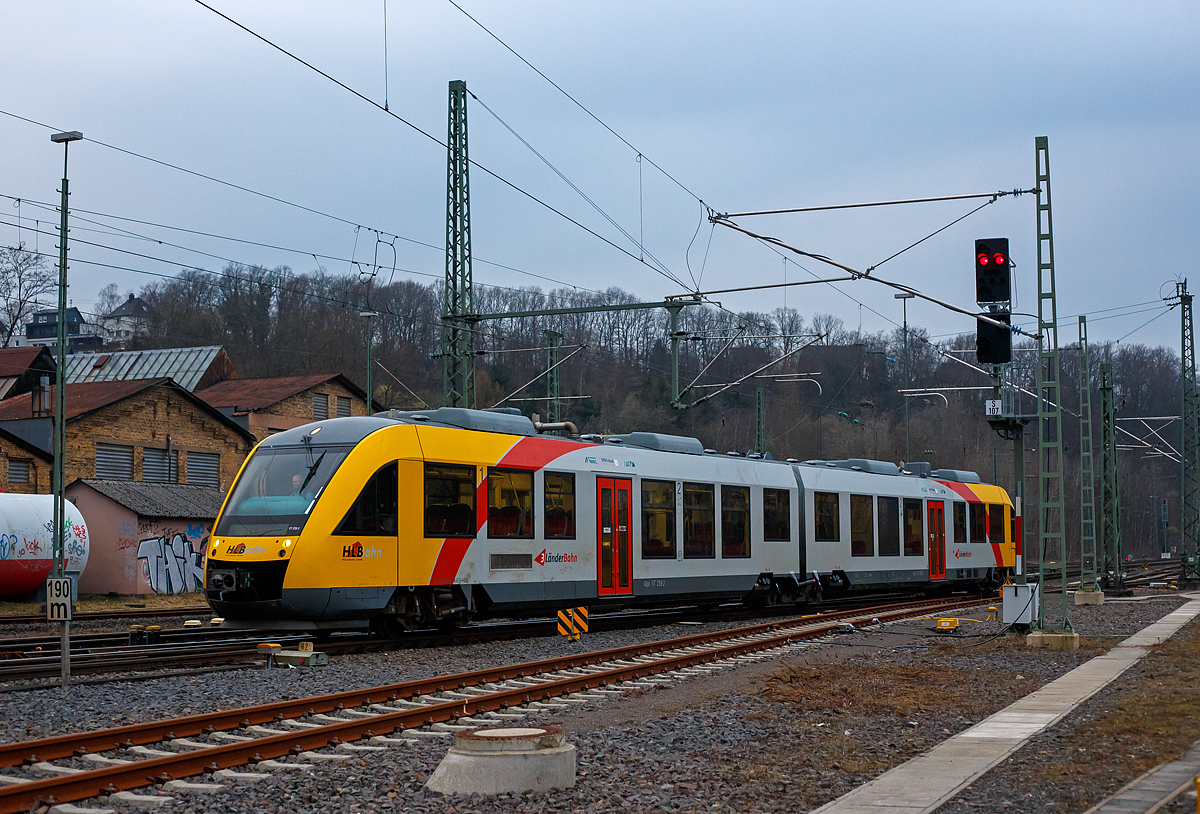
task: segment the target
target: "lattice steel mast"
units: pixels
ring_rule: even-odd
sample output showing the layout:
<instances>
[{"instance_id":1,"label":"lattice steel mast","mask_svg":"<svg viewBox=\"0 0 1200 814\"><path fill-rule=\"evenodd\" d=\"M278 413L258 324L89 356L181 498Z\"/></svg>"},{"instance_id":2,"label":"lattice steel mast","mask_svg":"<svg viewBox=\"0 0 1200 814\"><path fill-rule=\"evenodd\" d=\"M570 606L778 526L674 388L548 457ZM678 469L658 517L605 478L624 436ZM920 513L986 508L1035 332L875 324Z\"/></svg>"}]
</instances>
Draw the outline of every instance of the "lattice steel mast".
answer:
<instances>
[{"instance_id":1,"label":"lattice steel mast","mask_svg":"<svg viewBox=\"0 0 1200 814\"><path fill-rule=\"evenodd\" d=\"M547 402L546 411L548 423L560 423L562 418L559 368L560 348L562 334L546 328L543 332L547 342L547 373L546 377L547 395Z\"/></svg>"},{"instance_id":2,"label":"lattice steel mast","mask_svg":"<svg viewBox=\"0 0 1200 814\"><path fill-rule=\"evenodd\" d=\"M1200 461L1200 425L1200 400L1197 393L1197 384L1192 297L1187 291L1186 279L1177 285L1177 295L1180 301L1182 366L1181 383L1181 497L1181 564L1180 581L1186 583L1195 582L1200 576L1200 571L1197 567L1197 537L1200 532L1200 485L1198 481L1197 465Z\"/></svg>"},{"instance_id":3,"label":"lattice steel mast","mask_svg":"<svg viewBox=\"0 0 1200 814\"><path fill-rule=\"evenodd\" d=\"M1115 591L1124 590L1122 567L1122 546L1120 522L1120 500L1117 461L1117 433L1113 366L1109 362L1101 365L1101 383L1100 387L1102 428L1101 504L1101 572L1106 588Z\"/></svg>"},{"instance_id":4,"label":"lattice steel mast","mask_svg":"<svg viewBox=\"0 0 1200 814\"><path fill-rule=\"evenodd\" d=\"M447 185L446 254L443 325L444 406L475 408L475 379L474 324L463 319L474 312L470 219L468 140L466 103L467 91L465 81L456 80L449 82L449 101Z\"/></svg>"},{"instance_id":5,"label":"lattice steel mast","mask_svg":"<svg viewBox=\"0 0 1200 814\"><path fill-rule=\"evenodd\" d=\"M1042 136L1035 139L1035 157L1037 186L1037 222L1038 332L1041 337L1038 358L1037 381L1037 414L1039 465L1039 589L1040 595L1038 628L1045 633L1071 632L1066 599L1064 517L1060 382L1052 227L1048 138Z\"/></svg>"},{"instance_id":6,"label":"lattice steel mast","mask_svg":"<svg viewBox=\"0 0 1200 814\"><path fill-rule=\"evenodd\" d=\"M1080 371L1079 375L1080 395L1080 473L1081 495L1080 522L1081 590L1090 591L1097 589L1097 569L1094 489L1095 485L1092 449L1093 443L1089 353L1087 335L1086 316L1079 315Z\"/></svg>"}]
</instances>

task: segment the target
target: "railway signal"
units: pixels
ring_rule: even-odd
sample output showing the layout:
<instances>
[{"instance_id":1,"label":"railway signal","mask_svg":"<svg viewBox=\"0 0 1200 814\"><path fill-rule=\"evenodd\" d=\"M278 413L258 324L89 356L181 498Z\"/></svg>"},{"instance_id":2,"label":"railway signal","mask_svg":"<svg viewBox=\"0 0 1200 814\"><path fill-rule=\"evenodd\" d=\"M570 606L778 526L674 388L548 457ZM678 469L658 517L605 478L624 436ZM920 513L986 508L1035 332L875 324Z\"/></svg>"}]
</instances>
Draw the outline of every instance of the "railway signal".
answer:
<instances>
[{"instance_id":1,"label":"railway signal","mask_svg":"<svg viewBox=\"0 0 1200 814\"><path fill-rule=\"evenodd\" d=\"M1009 246L1009 238L988 238L975 240L975 263L977 302L981 304L990 303L1009 303L1011 299L1010 263L1008 250Z\"/></svg>"},{"instance_id":2,"label":"railway signal","mask_svg":"<svg viewBox=\"0 0 1200 814\"><path fill-rule=\"evenodd\" d=\"M1011 332L1008 328L995 325L991 322L981 319L977 319L977 355L979 363L1004 364L1011 362L1012 357L1011 346ZM995 312L984 314L987 318L1009 325L1011 316L1007 313Z\"/></svg>"}]
</instances>

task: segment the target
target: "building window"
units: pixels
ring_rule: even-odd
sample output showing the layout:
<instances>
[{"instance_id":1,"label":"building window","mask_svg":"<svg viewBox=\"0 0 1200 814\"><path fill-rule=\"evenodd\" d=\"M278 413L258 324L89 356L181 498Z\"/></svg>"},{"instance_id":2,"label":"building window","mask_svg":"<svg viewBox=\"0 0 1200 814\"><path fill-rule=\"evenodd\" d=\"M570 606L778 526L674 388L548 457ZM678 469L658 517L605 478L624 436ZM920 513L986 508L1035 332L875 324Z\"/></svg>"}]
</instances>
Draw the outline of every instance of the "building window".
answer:
<instances>
[{"instance_id":1,"label":"building window","mask_svg":"<svg viewBox=\"0 0 1200 814\"><path fill-rule=\"evenodd\" d=\"M31 460L25 459L14 459L10 458L8 461L8 482L11 484L26 484L30 483Z\"/></svg>"},{"instance_id":2,"label":"building window","mask_svg":"<svg viewBox=\"0 0 1200 814\"><path fill-rule=\"evenodd\" d=\"M544 538L549 539L574 539L576 535L575 528L575 482L574 475L548 472L545 474L544 493Z\"/></svg>"},{"instance_id":3,"label":"building window","mask_svg":"<svg viewBox=\"0 0 1200 814\"><path fill-rule=\"evenodd\" d=\"M187 464L187 484L214 487L219 487L219 479L220 457L219 453L188 452L186 460Z\"/></svg>"},{"instance_id":4,"label":"building window","mask_svg":"<svg viewBox=\"0 0 1200 814\"><path fill-rule=\"evenodd\" d=\"M788 490L764 488L763 493L764 539L770 541L790 541L790 495Z\"/></svg>"},{"instance_id":5,"label":"building window","mask_svg":"<svg viewBox=\"0 0 1200 814\"><path fill-rule=\"evenodd\" d=\"M924 521L922 509L922 499L904 499L904 556L920 556L924 554Z\"/></svg>"},{"instance_id":6,"label":"building window","mask_svg":"<svg viewBox=\"0 0 1200 814\"><path fill-rule=\"evenodd\" d=\"M397 533L398 521L398 466L395 461L384 466L372 476L334 533L339 536L393 536Z\"/></svg>"},{"instance_id":7,"label":"building window","mask_svg":"<svg viewBox=\"0 0 1200 814\"><path fill-rule=\"evenodd\" d=\"M132 481L133 477L133 446L100 443L95 444L96 478L101 479Z\"/></svg>"},{"instance_id":8,"label":"building window","mask_svg":"<svg viewBox=\"0 0 1200 814\"><path fill-rule=\"evenodd\" d=\"M346 396L336 396L336 403L337 417L347 417L351 416L351 399Z\"/></svg>"},{"instance_id":9,"label":"building window","mask_svg":"<svg viewBox=\"0 0 1200 814\"><path fill-rule=\"evenodd\" d=\"M488 509L488 537L494 539L509 538L530 539L534 536L533 523L533 473L529 471L509 470L489 468L487 481Z\"/></svg>"},{"instance_id":10,"label":"building window","mask_svg":"<svg viewBox=\"0 0 1200 814\"><path fill-rule=\"evenodd\" d=\"M851 557L870 557L874 555L874 509L872 496L866 495L850 495L851 521Z\"/></svg>"},{"instance_id":11,"label":"building window","mask_svg":"<svg viewBox=\"0 0 1200 814\"><path fill-rule=\"evenodd\" d=\"M683 533L684 557L688 559L695 558L715 558L715 539L714 485L685 483L683 497L683 516L684 526Z\"/></svg>"},{"instance_id":12,"label":"building window","mask_svg":"<svg viewBox=\"0 0 1200 814\"><path fill-rule=\"evenodd\" d=\"M751 527L749 507L750 499L750 487L734 486L721 486L722 537L722 557L727 558L742 558L751 556L751 544L750 537Z\"/></svg>"},{"instance_id":13,"label":"building window","mask_svg":"<svg viewBox=\"0 0 1200 814\"><path fill-rule=\"evenodd\" d=\"M642 559L660 559L676 557L675 536L675 483L671 481L642 480Z\"/></svg>"},{"instance_id":14,"label":"building window","mask_svg":"<svg viewBox=\"0 0 1200 814\"><path fill-rule=\"evenodd\" d=\"M142 482L177 483L179 479L178 452L174 450L143 448Z\"/></svg>"},{"instance_id":15,"label":"building window","mask_svg":"<svg viewBox=\"0 0 1200 814\"><path fill-rule=\"evenodd\" d=\"M314 394L313 399L313 416L315 420L323 420L329 418L329 398L327 394Z\"/></svg>"},{"instance_id":16,"label":"building window","mask_svg":"<svg viewBox=\"0 0 1200 814\"><path fill-rule=\"evenodd\" d=\"M470 465L425 463L425 537L443 537L474 538L476 533L475 518L475 467Z\"/></svg>"},{"instance_id":17,"label":"building window","mask_svg":"<svg viewBox=\"0 0 1200 814\"><path fill-rule=\"evenodd\" d=\"M840 542L840 518L839 495L835 493L828 493L814 492L815 527L815 541L820 542Z\"/></svg>"}]
</instances>

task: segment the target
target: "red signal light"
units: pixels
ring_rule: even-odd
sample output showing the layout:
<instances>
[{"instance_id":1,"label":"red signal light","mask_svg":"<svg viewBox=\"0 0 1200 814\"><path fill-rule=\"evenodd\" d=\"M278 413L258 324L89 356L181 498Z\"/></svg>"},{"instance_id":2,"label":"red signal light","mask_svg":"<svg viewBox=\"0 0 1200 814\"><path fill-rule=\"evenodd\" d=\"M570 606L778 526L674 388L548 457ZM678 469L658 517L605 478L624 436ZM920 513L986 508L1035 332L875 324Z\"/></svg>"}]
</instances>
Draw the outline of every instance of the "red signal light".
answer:
<instances>
[{"instance_id":1,"label":"red signal light","mask_svg":"<svg viewBox=\"0 0 1200 814\"><path fill-rule=\"evenodd\" d=\"M989 264L990 260L987 254L980 253L977 257L977 265L981 266L985 266Z\"/></svg>"},{"instance_id":2,"label":"red signal light","mask_svg":"<svg viewBox=\"0 0 1200 814\"><path fill-rule=\"evenodd\" d=\"M996 265L1001 266L1005 264L1006 260L1005 256L999 252L994 255L994 261Z\"/></svg>"}]
</instances>

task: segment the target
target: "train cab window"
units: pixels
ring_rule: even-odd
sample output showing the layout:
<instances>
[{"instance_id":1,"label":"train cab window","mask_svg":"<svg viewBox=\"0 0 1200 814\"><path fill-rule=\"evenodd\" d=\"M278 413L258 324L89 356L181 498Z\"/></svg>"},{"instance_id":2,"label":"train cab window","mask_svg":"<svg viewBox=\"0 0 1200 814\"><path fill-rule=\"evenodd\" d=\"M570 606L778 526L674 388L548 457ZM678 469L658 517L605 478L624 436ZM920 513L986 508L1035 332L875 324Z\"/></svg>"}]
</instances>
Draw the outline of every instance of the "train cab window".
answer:
<instances>
[{"instance_id":1,"label":"train cab window","mask_svg":"<svg viewBox=\"0 0 1200 814\"><path fill-rule=\"evenodd\" d=\"M530 539L534 536L533 523L533 473L529 471L489 468L487 481L488 511L488 537L494 539Z\"/></svg>"},{"instance_id":2,"label":"train cab window","mask_svg":"<svg viewBox=\"0 0 1200 814\"><path fill-rule=\"evenodd\" d=\"M904 499L904 556L922 556L924 552L924 530L923 503L922 499Z\"/></svg>"},{"instance_id":3,"label":"train cab window","mask_svg":"<svg viewBox=\"0 0 1200 814\"><path fill-rule=\"evenodd\" d=\"M952 542L955 546L967 543L967 504L963 502L955 502L953 505L953 538Z\"/></svg>"},{"instance_id":4,"label":"train cab window","mask_svg":"<svg viewBox=\"0 0 1200 814\"><path fill-rule=\"evenodd\" d=\"M370 478L344 518L332 534L343 536L393 536L397 534L398 520L398 464L393 462L381 468Z\"/></svg>"},{"instance_id":5,"label":"train cab window","mask_svg":"<svg viewBox=\"0 0 1200 814\"><path fill-rule=\"evenodd\" d=\"M986 544L987 513L986 506L981 503L974 503L970 505L970 543Z\"/></svg>"},{"instance_id":6,"label":"train cab window","mask_svg":"<svg viewBox=\"0 0 1200 814\"><path fill-rule=\"evenodd\" d=\"M715 531L714 486L709 484L694 484L685 482L683 486L683 537L684 555L686 559L715 557Z\"/></svg>"},{"instance_id":7,"label":"train cab window","mask_svg":"<svg viewBox=\"0 0 1200 814\"><path fill-rule=\"evenodd\" d=\"M996 544L1004 542L1004 506L1001 504L988 504L987 508L988 514L988 536L990 542Z\"/></svg>"},{"instance_id":8,"label":"train cab window","mask_svg":"<svg viewBox=\"0 0 1200 814\"><path fill-rule=\"evenodd\" d=\"M815 538L816 542L840 542L840 518L839 495L835 493L814 492Z\"/></svg>"},{"instance_id":9,"label":"train cab window","mask_svg":"<svg viewBox=\"0 0 1200 814\"><path fill-rule=\"evenodd\" d=\"M791 540L790 529L790 495L787 489L778 489L764 488L763 495L764 539L768 541L787 541Z\"/></svg>"},{"instance_id":10,"label":"train cab window","mask_svg":"<svg viewBox=\"0 0 1200 814\"><path fill-rule=\"evenodd\" d=\"M424 524L426 537L449 537L472 538L476 535L475 514L475 497L476 475L474 466L434 463L425 463L425 513Z\"/></svg>"},{"instance_id":11,"label":"train cab window","mask_svg":"<svg viewBox=\"0 0 1200 814\"><path fill-rule=\"evenodd\" d=\"M727 558L742 558L751 556L750 492L749 487L722 485L721 490L722 543L722 557Z\"/></svg>"},{"instance_id":12,"label":"train cab window","mask_svg":"<svg viewBox=\"0 0 1200 814\"><path fill-rule=\"evenodd\" d=\"M675 497L675 483L671 481L644 480L641 481L642 503L642 559L657 559L676 558Z\"/></svg>"},{"instance_id":13,"label":"train cab window","mask_svg":"<svg viewBox=\"0 0 1200 814\"><path fill-rule=\"evenodd\" d=\"M319 447L314 445L309 448L260 447L247 461L227 500L215 534L221 536L274 536L300 533L328 484L353 447Z\"/></svg>"},{"instance_id":14,"label":"train cab window","mask_svg":"<svg viewBox=\"0 0 1200 814\"><path fill-rule=\"evenodd\" d=\"M851 556L856 557L869 557L874 555L874 508L872 495L855 495L851 494L850 499L851 521Z\"/></svg>"},{"instance_id":15,"label":"train cab window","mask_svg":"<svg viewBox=\"0 0 1200 814\"><path fill-rule=\"evenodd\" d=\"M545 476L544 491L544 535L546 539L575 539L575 475L569 474L546 472Z\"/></svg>"},{"instance_id":16,"label":"train cab window","mask_svg":"<svg viewBox=\"0 0 1200 814\"><path fill-rule=\"evenodd\" d=\"M879 556L900 556L900 550L900 519L899 498L879 496L877 502L878 535L879 545Z\"/></svg>"}]
</instances>

